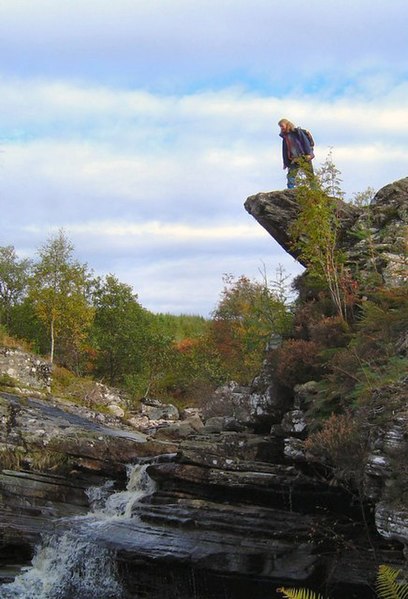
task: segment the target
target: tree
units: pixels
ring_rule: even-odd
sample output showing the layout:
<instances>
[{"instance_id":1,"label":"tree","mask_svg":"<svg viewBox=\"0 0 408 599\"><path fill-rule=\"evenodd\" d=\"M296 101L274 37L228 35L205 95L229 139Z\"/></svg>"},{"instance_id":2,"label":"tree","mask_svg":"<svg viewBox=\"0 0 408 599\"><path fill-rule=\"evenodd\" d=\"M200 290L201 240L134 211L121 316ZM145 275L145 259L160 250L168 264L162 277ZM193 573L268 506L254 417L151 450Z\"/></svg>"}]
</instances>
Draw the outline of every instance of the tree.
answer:
<instances>
[{"instance_id":1,"label":"tree","mask_svg":"<svg viewBox=\"0 0 408 599\"><path fill-rule=\"evenodd\" d=\"M148 314L137 301L137 297L133 292L131 286L120 282L114 275L110 274L97 282L93 295L93 300L95 311L95 317L92 330L92 337L98 352L96 370L99 375L107 377L110 384L116 384L124 381L125 375L134 375L142 371L143 365L144 348L148 342L149 319Z\"/></svg>"},{"instance_id":2,"label":"tree","mask_svg":"<svg viewBox=\"0 0 408 599\"><path fill-rule=\"evenodd\" d=\"M279 271L279 284L271 285L264 274L262 282L251 280L247 276L242 276L237 279L228 275L224 277L225 286L219 303L213 314L214 318L212 330L213 340L230 372L230 376L241 382L248 382L258 371L262 361L267 343L272 333L280 335L285 334L291 327L291 316L287 300L283 294L282 287L283 273Z\"/></svg>"},{"instance_id":3,"label":"tree","mask_svg":"<svg viewBox=\"0 0 408 599\"><path fill-rule=\"evenodd\" d=\"M39 261L34 265L33 274L30 283L29 298L33 302L35 313L47 328L49 334L50 354L50 360L53 364L56 347L60 351L60 355L68 360L70 367L78 364L78 355L82 345L87 337L93 318L93 310L89 300L89 293L91 281L87 265L83 265L73 258L74 248L62 229L57 235L49 239L38 251Z\"/></svg>"},{"instance_id":4,"label":"tree","mask_svg":"<svg viewBox=\"0 0 408 599\"><path fill-rule=\"evenodd\" d=\"M14 246L10 246L0 247L0 322L4 323L8 327L11 321L11 313L12 307L16 305L23 297L27 287L27 282L31 264L30 259L18 259Z\"/></svg>"},{"instance_id":5,"label":"tree","mask_svg":"<svg viewBox=\"0 0 408 599\"><path fill-rule=\"evenodd\" d=\"M299 180L296 190L297 197L300 207L300 214L291 227L291 234L294 241L293 245L300 253L301 258L312 273L324 279L329 289L332 300L340 317L346 320L347 312L347 307L350 300L350 290L354 289L352 279L344 264L345 259L338 247L339 221L338 212L343 196L340 185L339 170L334 166L331 151L314 179L304 177Z\"/></svg>"}]
</instances>

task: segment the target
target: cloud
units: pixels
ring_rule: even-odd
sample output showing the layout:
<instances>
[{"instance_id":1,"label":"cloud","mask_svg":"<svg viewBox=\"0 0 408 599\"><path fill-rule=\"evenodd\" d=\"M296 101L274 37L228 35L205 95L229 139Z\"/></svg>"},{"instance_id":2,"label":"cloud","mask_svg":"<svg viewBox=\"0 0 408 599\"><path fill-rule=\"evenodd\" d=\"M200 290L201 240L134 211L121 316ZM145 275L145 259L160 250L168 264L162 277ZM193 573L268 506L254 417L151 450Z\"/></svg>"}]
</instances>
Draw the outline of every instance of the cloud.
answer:
<instances>
[{"instance_id":1,"label":"cloud","mask_svg":"<svg viewBox=\"0 0 408 599\"><path fill-rule=\"evenodd\" d=\"M405 26L406 4L401 0L390 0L386 5L380 0L361 0L357 3L350 0L314 0L310 3L294 0L289 5L281 0L225 0L221 3L215 0L138 0L119 0L113 3L108 0L26 0L3 0L0 5L2 72L7 73L34 73L51 77L64 75L72 79L99 81L152 89L173 89L188 91L204 86L238 82L247 79L259 86L271 86L286 90L295 85L301 86L323 76L329 81L339 84L349 74L361 74L376 68L384 71L405 72Z\"/></svg>"},{"instance_id":2,"label":"cloud","mask_svg":"<svg viewBox=\"0 0 408 599\"><path fill-rule=\"evenodd\" d=\"M0 189L3 207L3 244L13 243L22 255L33 255L37 246L62 226L73 239L78 255L100 274L112 272L131 285L150 309L209 312L214 305L224 272L256 276L263 260L272 270L281 262L295 275L299 268L242 208L248 194L285 187L277 122L282 116L311 129L316 140L316 167L323 161L331 147L348 197L370 185L376 189L406 175L408 120L408 80L405 59L407 9L402 0L370 0L292 1L289 5L279 0L171 0L59 0L0 0Z\"/></svg>"}]
</instances>

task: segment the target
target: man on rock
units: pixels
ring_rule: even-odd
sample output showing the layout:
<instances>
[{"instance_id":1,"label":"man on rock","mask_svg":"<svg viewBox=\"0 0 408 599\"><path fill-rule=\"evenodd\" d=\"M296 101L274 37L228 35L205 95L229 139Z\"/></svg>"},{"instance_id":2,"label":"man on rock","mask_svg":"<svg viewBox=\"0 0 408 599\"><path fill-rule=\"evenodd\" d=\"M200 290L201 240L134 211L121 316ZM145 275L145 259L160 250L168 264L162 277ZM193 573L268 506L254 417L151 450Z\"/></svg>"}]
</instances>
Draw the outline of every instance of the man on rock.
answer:
<instances>
[{"instance_id":1,"label":"man on rock","mask_svg":"<svg viewBox=\"0 0 408 599\"><path fill-rule=\"evenodd\" d=\"M278 124L280 128L280 137L282 137L283 168L288 169L287 178L287 186L290 190L296 186L296 177L299 171L303 171L307 178L313 178L313 170L312 159L314 158L313 145L313 139L310 133L300 127L296 127L293 123L286 119L281 119Z\"/></svg>"}]
</instances>

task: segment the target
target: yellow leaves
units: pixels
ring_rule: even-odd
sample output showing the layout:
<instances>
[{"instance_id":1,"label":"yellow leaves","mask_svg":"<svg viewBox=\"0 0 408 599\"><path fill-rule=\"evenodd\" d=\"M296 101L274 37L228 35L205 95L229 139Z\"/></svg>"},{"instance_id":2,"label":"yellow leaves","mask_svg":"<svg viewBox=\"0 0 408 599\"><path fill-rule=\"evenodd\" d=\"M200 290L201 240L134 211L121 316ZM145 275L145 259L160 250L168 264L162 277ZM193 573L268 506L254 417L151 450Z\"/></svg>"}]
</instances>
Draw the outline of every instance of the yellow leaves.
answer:
<instances>
[{"instance_id":1,"label":"yellow leaves","mask_svg":"<svg viewBox=\"0 0 408 599\"><path fill-rule=\"evenodd\" d=\"M401 572L387 565L380 565L377 580L376 589L380 599L408 599L408 584L404 583L398 582Z\"/></svg>"},{"instance_id":2,"label":"yellow leaves","mask_svg":"<svg viewBox=\"0 0 408 599\"><path fill-rule=\"evenodd\" d=\"M398 570L387 565L379 565L376 588L379 599L408 599L408 584L404 582L399 582L398 580L401 574L400 570ZM302 588L298 589L281 587L276 590L283 594L286 599L324 599L322 595L308 589Z\"/></svg>"},{"instance_id":3,"label":"yellow leaves","mask_svg":"<svg viewBox=\"0 0 408 599\"><path fill-rule=\"evenodd\" d=\"M276 590L281 593L288 599L324 599L322 595L308 589L302 588L303 589L287 588L281 587Z\"/></svg>"}]
</instances>

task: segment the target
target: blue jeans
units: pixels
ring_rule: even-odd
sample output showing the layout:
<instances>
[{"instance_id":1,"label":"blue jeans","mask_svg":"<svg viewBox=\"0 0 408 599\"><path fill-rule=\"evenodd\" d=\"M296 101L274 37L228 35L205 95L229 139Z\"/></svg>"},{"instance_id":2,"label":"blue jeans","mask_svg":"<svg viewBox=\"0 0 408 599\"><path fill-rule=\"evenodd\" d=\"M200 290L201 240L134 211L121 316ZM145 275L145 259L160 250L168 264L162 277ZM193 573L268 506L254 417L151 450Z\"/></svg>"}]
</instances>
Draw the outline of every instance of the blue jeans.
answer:
<instances>
[{"instance_id":1,"label":"blue jeans","mask_svg":"<svg viewBox=\"0 0 408 599\"><path fill-rule=\"evenodd\" d=\"M296 168L290 168L288 169L287 178L287 189L291 189L295 188L296 180L296 176L298 169Z\"/></svg>"},{"instance_id":2,"label":"blue jeans","mask_svg":"<svg viewBox=\"0 0 408 599\"><path fill-rule=\"evenodd\" d=\"M292 189L296 187L296 179L298 172L300 169L305 173L308 180L311 181L313 178L314 172L312 163L303 161L302 166L295 164L289 166L287 176L287 188Z\"/></svg>"}]
</instances>

